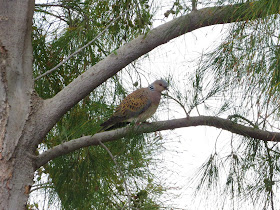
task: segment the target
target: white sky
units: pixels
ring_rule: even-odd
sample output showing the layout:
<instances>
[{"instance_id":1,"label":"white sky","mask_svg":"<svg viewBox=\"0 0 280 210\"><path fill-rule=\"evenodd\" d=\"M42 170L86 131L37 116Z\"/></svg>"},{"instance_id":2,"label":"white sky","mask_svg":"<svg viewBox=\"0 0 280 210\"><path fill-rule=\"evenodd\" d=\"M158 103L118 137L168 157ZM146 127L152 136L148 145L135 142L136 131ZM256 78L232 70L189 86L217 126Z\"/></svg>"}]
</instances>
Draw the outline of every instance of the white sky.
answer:
<instances>
[{"instance_id":1,"label":"white sky","mask_svg":"<svg viewBox=\"0 0 280 210\"><path fill-rule=\"evenodd\" d=\"M169 191L177 195L181 195L176 199L172 199L168 202L173 203L173 207L194 210L205 209L205 206L198 203L194 204L192 194L194 190L188 186L190 181L196 171L205 161L213 151L216 138L219 134L220 130L208 127L191 127L189 128L182 128L171 131L162 132L166 141L165 146L169 150L173 150L173 152L164 153L161 157L164 161L163 165L172 171L164 171L160 174L165 174L167 179L167 183L174 183L174 188L176 189ZM166 76L170 73L174 74L175 79L173 80L180 84L182 88L185 88L182 83L182 75L188 75L189 72L193 72L201 54L218 43L221 37L221 31L224 26L215 26L196 30L178 38L156 49L150 53L150 59L145 63L144 61L143 65L152 70L150 71L156 73L150 77L157 78L158 75ZM185 117L183 109L178 106L170 106L168 113L161 114L161 111L166 112L165 108L161 107L157 114L161 116L162 120L180 118ZM200 110L202 115L204 111ZM223 134L228 133L224 131ZM181 191L177 189L182 188Z\"/></svg>"},{"instance_id":2,"label":"white sky","mask_svg":"<svg viewBox=\"0 0 280 210\"><path fill-rule=\"evenodd\" d=\"M214 150L216 139L218 149L227 149L233 134L229 132L210 127L202 126L200 127L181 128L173 131L169 131L161 132L166 142L164 146L171 152L164 153L160 158L164 161L159 166L161 175L165 174L166 182L174 186L169 192L179 196L175 199L171 198L166 204L171 204L175 208L192 210L219 209L234 209L230 200L224 201L224 206L219 206L215 199L222 199L217 195L213 195L207 205L203 199L193 197L194 185L190 185L195 173L198 169L209 157ZM150 82L161 77L168 77L169 74L174 75L174 80L177 84L176 85L184 89L184 78L191 74L195 69L198 64L201 55L213 49L220 44L222 39L226 37L229 23L225 25L220 25L205 27L194 31L177 38L155 49L149 54L149 58L144 60L140 66L148 71L152 72L150 76L151 80ZM178 106L168 106L168 112L166 107L160 107L156 115L162 120L180 118L185 117L183 109ZM165 11L171 7L163 7L159 14L158 20L154 24L155 27L163 23L161 20ZM249 202L240 206L237 201L234 208L242 210L253 209ZM199 109L201 115L205 114L205 110ZM198 115L194 111L191 116ZM167 194L166 200L171 196ZM165 171L164 167L168 168Z\"/></svg>"}]
</instances>

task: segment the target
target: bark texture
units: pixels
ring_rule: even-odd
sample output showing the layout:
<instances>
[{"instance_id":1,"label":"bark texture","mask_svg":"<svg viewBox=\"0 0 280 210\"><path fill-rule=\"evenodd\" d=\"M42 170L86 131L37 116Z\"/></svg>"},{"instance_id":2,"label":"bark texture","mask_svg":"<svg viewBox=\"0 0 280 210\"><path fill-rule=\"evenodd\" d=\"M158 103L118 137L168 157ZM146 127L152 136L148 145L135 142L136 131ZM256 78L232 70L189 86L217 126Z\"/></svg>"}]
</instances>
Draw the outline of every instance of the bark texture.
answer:
<instances>
[{"instance_id":1,"label":"bark texture","mask_svg":"<svg viewBox=\"0 0 280 210\"><path fill-rule=\"evenodd\" d=\"M27 201L30 187L32 185L34 169L33 163L26 154L30 150L30 146L26 140L27 133L31 130L28 127L28 120L30 119L33 86L32 75L32 57L31 34L31 30L34 2L33 0L10 1L0 0L0 9L0 209L24 209Z\"/></svg>"}]
</instances>

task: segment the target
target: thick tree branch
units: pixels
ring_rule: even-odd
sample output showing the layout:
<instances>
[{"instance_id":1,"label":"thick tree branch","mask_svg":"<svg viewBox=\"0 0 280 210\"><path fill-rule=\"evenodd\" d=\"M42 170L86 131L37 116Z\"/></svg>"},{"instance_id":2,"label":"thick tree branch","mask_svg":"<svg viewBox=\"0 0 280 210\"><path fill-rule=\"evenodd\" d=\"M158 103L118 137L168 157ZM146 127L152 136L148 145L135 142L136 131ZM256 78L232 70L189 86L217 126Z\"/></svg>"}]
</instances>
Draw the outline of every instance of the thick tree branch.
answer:
<instances>
[{"instance_id":1,"label":"thick tree branch","mask_svg":"<svg viewBox=\"0 0 280 210\"><path fill-rule=\"evenodd\" d=\"M47 133L62 116L82 99L101 84L114 75L133 61L157 47L181 35L206 26L249 20L258 18L261 14L257 13L254 7L255 4L250 2L250 4L240 4L217 7L211 7L198 10L166 23L152 30L145 35L142 35L123 46L107 57L89 69L77 78L54 97L45 101L45 104L41 114L49 119L48 124L44 124L45 133ZM37 144L41 142L34 142Z\"/></svg>"},{"instance_id":2,"label":"thick tree branch","mask_svg":"<svg viewBox=\"0 0 280 210\"><path fill-rule=\"evenodd\" d=\"M261 140L268 141L280 142L280 133L276 132L271 132L253 128L248 126L240 125L235 123L230 120L217 117L207 116L200 116L194 117L185 118L163 121L156 122L148 124L144 123L138 126L122 128L116 130L99 133L92 136L86 136L66 142L51 149L39 155L36 162L36 166L39 167L45 164L50 160L74 151L81 148L101 144L98 142L104 142L113 141L119 139L128 135L132 133L136 135L136 134L147 133L158 131L167 130L178 128L196 126L210 126L218 128L229 131L236 134Z\"/></svg>"}]
</instances>

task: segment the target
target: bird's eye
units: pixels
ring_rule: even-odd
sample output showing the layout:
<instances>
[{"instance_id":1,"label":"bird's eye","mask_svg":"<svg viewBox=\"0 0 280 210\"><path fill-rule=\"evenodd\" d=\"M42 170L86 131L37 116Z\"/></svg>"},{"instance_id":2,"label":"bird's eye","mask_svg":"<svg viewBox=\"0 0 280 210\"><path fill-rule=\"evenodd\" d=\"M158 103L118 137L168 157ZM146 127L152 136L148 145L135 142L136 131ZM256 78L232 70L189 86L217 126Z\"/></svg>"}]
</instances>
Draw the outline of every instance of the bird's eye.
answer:
<instances>
[{"instance_id":1,"label":"bird's eye","mask_svg":"<svg viewBox=\"0 0 280 210\"><path fill-rule=\"evenodd\" d=\"M162 86L161 82L159 85Z\"/></svg>"}]
</instances>

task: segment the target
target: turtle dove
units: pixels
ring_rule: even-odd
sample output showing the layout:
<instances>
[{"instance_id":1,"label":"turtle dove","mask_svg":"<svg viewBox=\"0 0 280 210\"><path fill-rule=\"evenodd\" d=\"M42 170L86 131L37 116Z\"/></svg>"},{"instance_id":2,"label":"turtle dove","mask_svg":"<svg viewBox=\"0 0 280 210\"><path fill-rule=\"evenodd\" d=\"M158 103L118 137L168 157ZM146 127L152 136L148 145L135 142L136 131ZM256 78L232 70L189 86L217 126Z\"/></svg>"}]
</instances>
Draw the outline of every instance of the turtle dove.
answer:
<instances>
[{"instance_id":1,"label":"turtle dove","mask_svg":"<svg viewBox=\"0 0 280 210\"><path fill-rule=\"evenodd\" d=\"M113 115L106 121L100 125L102 127L100 131L106 130L115 125L119 123L126 122L137 122L135 123L143 122L147 119L151 117L156 111L158 107L160 100L162 91L167 90L168 84L165 80L157 80L148 86L149 87L138 89L127 96L120 104L116 109Z\"/></svg>"}]
</instances>

